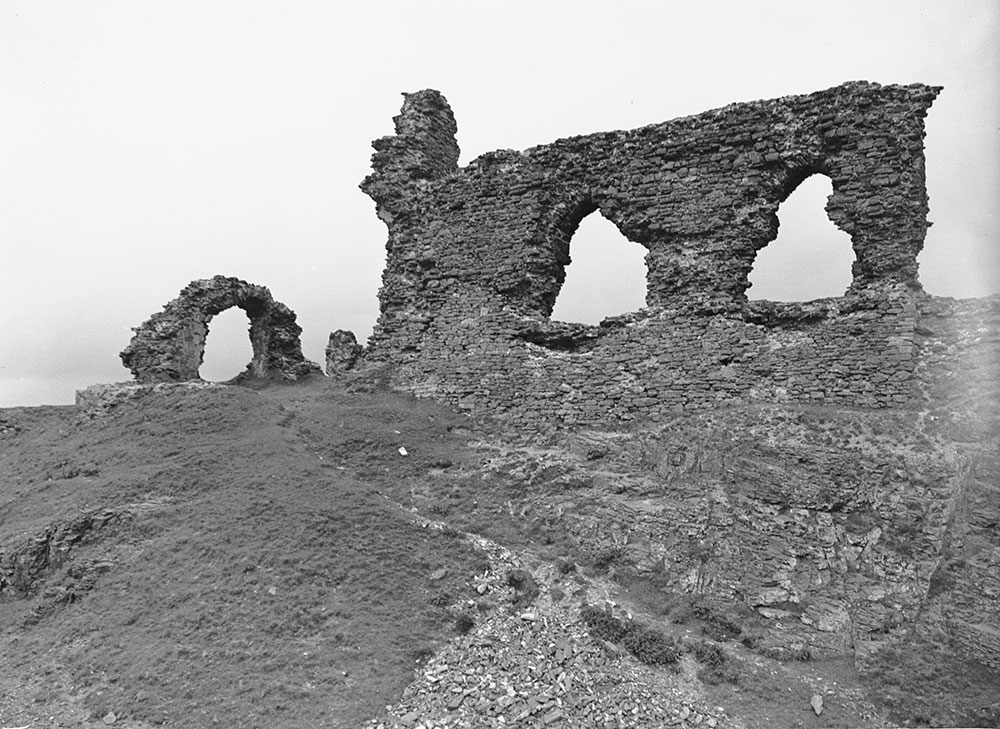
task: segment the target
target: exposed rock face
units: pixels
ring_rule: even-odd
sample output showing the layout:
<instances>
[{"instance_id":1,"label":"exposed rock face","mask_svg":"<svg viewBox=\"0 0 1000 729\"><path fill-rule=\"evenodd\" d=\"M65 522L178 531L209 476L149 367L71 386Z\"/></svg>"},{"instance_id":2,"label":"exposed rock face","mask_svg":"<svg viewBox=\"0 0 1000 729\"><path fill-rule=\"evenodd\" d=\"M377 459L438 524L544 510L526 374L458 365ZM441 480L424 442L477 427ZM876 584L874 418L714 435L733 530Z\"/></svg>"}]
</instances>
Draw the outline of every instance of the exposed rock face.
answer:
<instances>
[{"instance_id":1,"label":"exposed rock face","mask_svg":"<svg viewBox=\"0 0 1000 729\"><path fill-rule=\"evenodd\" d=\"M909 402L922 301L916 262L928 223L922 142L924 115L940 89L921 85L888 86L857 81L818 93L742 104L639 129L571 138L526 150L489 152L459 170L454 117L442 95L430 90L407 95L393 136L375 141L374 172L362 184L389 228L388 259L380 294L381 314L367 357L397 365L397 381L413 391L500 413L529 428L543 415L570 424L655 417L674 411L752 398L829 402L881 407ZM778 206L803 179L817 172L831 177L834 191L826 205L831 221L851 235L856 256L852 284L844 297L805 304L748 303L745 293L756 252L776 237ZM596 210L647 251L647 309L590 326L554 323L548 319L569 263L570 239L582 218Z\"/></svg>"},{"instance_id":2,"label":"exposed rock face","mask_svg":"<svg viewBox=\"0 0 1000 729\"><path fill-rule=\"evenodd\" d=\"M43 576L59 567L68 557L71 550L91 532L108 524L113 524L132 516L127 509L99 509L83 513L74 518L49 525L43 531L15 545L7 552L0 550L0 593L7 591L24 594L30 593Z\"/></svg>"},{"instance_id":3,"label":"exposed rock face","mask_svg":"<svg viewBox=\"0 0 1000 729\"><path fill-rule=\"evenodd\" d=\"M273 300L268 288L230 277L216 276L210 279L196 280L183 289L179 296L135 330L135 335L126 349L119 355L139 383L178 382L198 379L210 322L214 316L227 309L237 307L245 311L250 321L249 333L254 357L237 379L276 379L294 380L306 375L320 372L319 366L303 358L299 336L301 332L294 313L287 306Z\"/></svg>"},{"instance_id":4,"label":"exposed rock face","mask_svg":"<svg viewBox=\"0 0 1000 729\"><path fill-rule=\"evenodd\" d=\"M773 631L769 639L783 649L805 645L814 656L851 654L863 668L880 649L901 639L916 626L941 633L984 664L1000 667L1000 647L994 627L1000 620L1000 537L989 527L997 518L998 459L989 435L982 432L956 448L949 419L929 423L921 411L882 411L787 405L759 405L683 414L661 425L630 431L581 430L560 436L560 446L547 451L534 445L495 456L493 468L529 485L536 514L559 514L559 530L586 552L611 556L615 570L649 579L666 592L709 596L752 608ZM595 450L607 451L601 460L586 457Z\"/></svg>"}]
</instances>

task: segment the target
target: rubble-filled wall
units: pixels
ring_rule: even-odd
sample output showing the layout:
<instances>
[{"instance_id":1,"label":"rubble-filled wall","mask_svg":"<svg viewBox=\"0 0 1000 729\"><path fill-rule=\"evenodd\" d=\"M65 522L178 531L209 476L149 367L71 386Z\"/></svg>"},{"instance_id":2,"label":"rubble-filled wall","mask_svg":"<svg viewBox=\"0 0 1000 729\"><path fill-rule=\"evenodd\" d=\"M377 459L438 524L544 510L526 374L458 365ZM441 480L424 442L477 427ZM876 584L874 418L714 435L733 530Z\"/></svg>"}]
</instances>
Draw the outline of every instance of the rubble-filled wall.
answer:
<instances>
[{"instance_id":1,"label":"rubble-filled wall","mask_svg":"<svg viewBox=\"0 0 1000 729\"><path fill-rule=\"evenodd\" d=\"M297 325L295 313L283 304L273 300L268 288L234 278L216 276L210 279L196 280L183 289L178 297L134 330L135 335L126 349L119 355L139 383L180 382L198 379L211 319L223 311L236 306L245 311L250 322L249 333L253 356L245 371L237 379L259 379L274 378L292 380L311 373L320 373L320 367L304 358L300 341L301 328Z\"/></svg>"},{"instance_id":2,"label":"rubble-filled wall","mask_svg":"<svg viewBox=\"0 0 1000 729\"><path fill-rule=\"evenodd\" d=\"M393 136L374 141L373 173L361 184L389 229L380 316L366 359L394 364L395 382L416 392L507 415L515 424L530 426L541 412L565 423L656 417L675 410L749 398L843 403L877 408L907 402L916 395L912 383L923 294L917 279L917 259L928 224L923 155L924 117L940 88L853 82L813 94L740 104L643 128L574 137L526 150L489 152L459 169L455 119L445 99L435 90L407 94ZM748 302L745 293L756 253L776 237L778 205L811 174L828 175L834 188L825 208L833 223L851 235L854 252L853 281L844 297L803 304ZM647 251L647 308L590 327L549 320L570 259L570 240L582 218L596 210Z\"/></svg>"}]
</instances>

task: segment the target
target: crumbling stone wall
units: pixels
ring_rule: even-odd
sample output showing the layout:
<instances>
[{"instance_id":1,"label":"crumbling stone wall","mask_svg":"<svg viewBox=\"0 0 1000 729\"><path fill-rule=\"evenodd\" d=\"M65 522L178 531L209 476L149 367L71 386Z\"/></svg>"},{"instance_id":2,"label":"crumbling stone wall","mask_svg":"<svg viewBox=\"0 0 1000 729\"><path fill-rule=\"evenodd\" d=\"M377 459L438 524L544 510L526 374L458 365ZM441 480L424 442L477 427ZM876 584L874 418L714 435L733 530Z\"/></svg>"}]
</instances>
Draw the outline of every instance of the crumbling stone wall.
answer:
<instances>
[{"instance_id":1,"label":"crumbling stone wall","mask_svg":"<svg viewBox=\"0 0 1000 729\"><path fill-rule=\"evenodd\" d=\"M813 94L740 104L644 128L574 137L526 150L489 152L459 169L455 119L444 97L431 89L407 95L393 136L374 141L373 172L362 184L389 230L379 321L365 357L394 365L396 382L416 392L507 415L518 426L531 428L541 413L566 423L633 419L750 398L841 403L879 408L908 402L917 395L912 382L922 299L916 261L927 227L922 122L940 87L853 82ZM828 175L834 188L825 208L832 222L851 235L855 256L852 284L843 297L799 304L748 301L745 294L756 253L777 236L777 206L812 173ZM647 251L647 308L591 327L549 320L570 259L570 240L582 218L596 210Z\"/></svg>"},{"instance_id":2,"label":"crumbling stone wall","mask_svg":"<svg viewBox=\"0 0 1000 729\"><path fill-rule=\"evenodd\" d=\"M139 383L180 382L198 379L211 318L223 311L236 306L245 311L250 322L249 333L253 354L252 360L236 379L276 379L294 380L311 373L320 373L320 367L304 358L300 341L301 328L297 325L295 313L283 304L274 300L266 287L229 277L217 276L210 279L196 280L183 289L179 296L137 328L129 346L119 354Z\"/></svg>"}]
</instances>

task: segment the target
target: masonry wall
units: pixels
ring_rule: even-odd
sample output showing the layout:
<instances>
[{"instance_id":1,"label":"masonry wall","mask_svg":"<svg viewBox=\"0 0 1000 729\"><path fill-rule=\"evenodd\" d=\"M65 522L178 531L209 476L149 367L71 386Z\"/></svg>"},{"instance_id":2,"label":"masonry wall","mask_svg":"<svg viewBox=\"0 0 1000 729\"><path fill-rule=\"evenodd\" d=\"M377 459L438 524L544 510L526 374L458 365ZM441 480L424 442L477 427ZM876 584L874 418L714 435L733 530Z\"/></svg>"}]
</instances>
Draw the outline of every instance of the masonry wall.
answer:
<instances>
[{"instance_id":1,"label":"masonry wall","mask_svg":"<svg viewBox=\"0 0 1000 729\"><path fill-rule=\"evenodd\" d=\"M920 290L916 261L928 225L923 153L924 117L940 88L855 82L812 94L741 104L639 129L576 137L525 150L488 153L459 169L455 121L447 102L434 90L407 95L393 135L376 141L372 173L362 184L389 230L387 265L380 294L381 314L366 360L393 364L395 382L417 393L500 414L528 430L547 422L580 423L662 418L676 411L747 399L834 402L873 408L899 405L924 397L913 378L921 350L921 317L930 299ZM777 207L801 181L816 173L829 176L834 187L825 209L833 222L851 235L856 258L851 285L844 297L800 304L748 302L745 293L756 253L777 236ZM549 320L570 259L570 239L583 218L596 210L647 251L647 308L591 327Z\"/></svg>"}]
</instances>

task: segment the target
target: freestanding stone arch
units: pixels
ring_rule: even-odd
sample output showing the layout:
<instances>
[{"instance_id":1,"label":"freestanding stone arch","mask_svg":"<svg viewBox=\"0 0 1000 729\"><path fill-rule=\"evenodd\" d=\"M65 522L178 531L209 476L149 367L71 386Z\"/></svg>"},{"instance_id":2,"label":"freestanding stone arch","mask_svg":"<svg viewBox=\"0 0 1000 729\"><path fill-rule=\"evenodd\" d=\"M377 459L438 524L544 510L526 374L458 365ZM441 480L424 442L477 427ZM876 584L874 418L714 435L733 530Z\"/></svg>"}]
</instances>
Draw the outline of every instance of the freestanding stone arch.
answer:
<instances>
[{"instance_id":1,"label":"freestanding stone arch","mask_svg":"<svg viewBox=\"0 0 1000 729\"><path fill-rule=\"evenodd\" d=\"M196 280L183 289L178 297L134 330L135 334L127 348L119 354L139 383L178 382L198 379L211 319L221 312L234 307L244 310L250 322L250 334L253 356L245 371L236 377L236 381L251 379L271 379L296 380L303 376L321 371L318 365L304 358L300 341L301 327L297 326L295 313L283 304L274 300L267 288L235 278L218 275L212 278Z\"/></svg>"}]
</instances>

